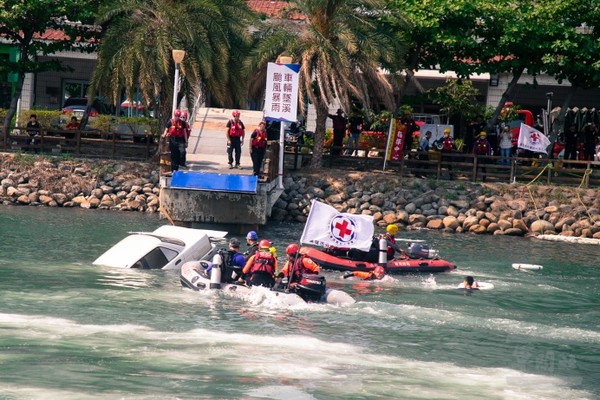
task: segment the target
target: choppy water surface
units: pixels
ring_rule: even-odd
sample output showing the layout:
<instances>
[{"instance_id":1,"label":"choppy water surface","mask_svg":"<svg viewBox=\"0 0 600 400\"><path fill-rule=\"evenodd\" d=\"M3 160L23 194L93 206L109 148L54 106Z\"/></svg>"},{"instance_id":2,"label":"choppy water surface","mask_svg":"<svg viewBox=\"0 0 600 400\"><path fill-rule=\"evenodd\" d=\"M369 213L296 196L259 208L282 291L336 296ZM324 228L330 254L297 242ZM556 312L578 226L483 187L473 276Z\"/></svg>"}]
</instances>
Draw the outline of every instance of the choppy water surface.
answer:
<instances>
[{"instance_id":1,"label":"choppy water surface","mask_svg":"<svg viewBox=\"0 0 600 400\"><path fill-rule=\"evenodd\" d=\"M170 398L319 399L591 399L600 397L600 247L519 238L410 232L403 237L426 240L460 268L456 272L433 275L392 276L375 283L346 281L335 272L327 272L328 283L351 293L358 300L353 306L309 305L288 309L278 306L266 292L259 290L249 299L231 299L216 293L200 294L181 288L177 272L122 270L92 267L92 261L129 231L152 230L164 223L155 216L127 213L0 206L0 399ZM272 225L261 230L261 236L275 240L281 258L287 243L299 240L302 225ZM469 293L454 289L467 273L495 286L492 290ZM545 270L532 272L516 271L509 267L514 262L542 264Z\"/></svg>"}]
</instances>

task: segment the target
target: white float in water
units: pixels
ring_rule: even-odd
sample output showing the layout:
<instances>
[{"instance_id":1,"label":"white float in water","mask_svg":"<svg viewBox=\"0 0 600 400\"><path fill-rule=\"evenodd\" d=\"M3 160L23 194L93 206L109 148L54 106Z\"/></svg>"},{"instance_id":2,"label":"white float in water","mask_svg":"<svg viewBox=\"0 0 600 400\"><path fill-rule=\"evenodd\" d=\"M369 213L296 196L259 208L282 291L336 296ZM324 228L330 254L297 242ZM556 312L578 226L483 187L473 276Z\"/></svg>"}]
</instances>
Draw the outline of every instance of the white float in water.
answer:
<instances>
[{"instance_id":1,"label":"white float in water","mask_svg":"<svg viewBox=\"0 0 600 400\"><path fill-rule=\"evenodd\" d=\"M512 266L513 269L518 270L542 270L543 268L543 266L541 265L531 264L517 263L513 263Z\"/></svg>"}]
</instances>

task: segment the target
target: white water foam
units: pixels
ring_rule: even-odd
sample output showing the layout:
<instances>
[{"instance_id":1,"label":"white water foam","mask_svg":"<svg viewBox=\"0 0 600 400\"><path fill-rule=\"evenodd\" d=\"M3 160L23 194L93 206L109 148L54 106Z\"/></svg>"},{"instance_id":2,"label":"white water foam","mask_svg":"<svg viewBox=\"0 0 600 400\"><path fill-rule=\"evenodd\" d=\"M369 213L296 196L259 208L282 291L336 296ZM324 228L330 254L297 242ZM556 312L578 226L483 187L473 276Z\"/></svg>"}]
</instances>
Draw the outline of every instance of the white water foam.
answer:
<instances>
[{"instance_id":1,"label":"white water foam","mask_svg":"<svg viewBox=\"0 0 600 400\"><path fill-rule=\"evenodd\" d=\"M285 392L295 399L328 398L349 398L358 395L364 398L382 398L443 399L466 398L541 399L590 398L590 393L572 389L567 380L541 374L529 374L508 368L461 367L451 363L418 361L401 357L369 353L368 348L346 343L329 342L305 335L276 336L226 332L200 328L182 332L166 332L135 324L113 325L82 325L66 319L22 315L0 314L0 324L7 329L18 329L22 339L37 339L52 349L54 341L68 339L71 346L78 346L91 352L101 352L103 357L124 359L140 365L140 374L157 376L167 379L198 379L185 372L192 366L196 368L204 366L208 372L215 366L233 376L250 376L256 378L256 384L247 390L247 395L268 397L274 385L287 382ZM33 379L25 388L6 382L0 382L0 390L36 398L40 390ZM67 390L45 391L44 399L73 398ZM50 378L61 372L59 367L46 372ZM162 372L161 364L173 372Z\"/></svg>"}]
</instances>

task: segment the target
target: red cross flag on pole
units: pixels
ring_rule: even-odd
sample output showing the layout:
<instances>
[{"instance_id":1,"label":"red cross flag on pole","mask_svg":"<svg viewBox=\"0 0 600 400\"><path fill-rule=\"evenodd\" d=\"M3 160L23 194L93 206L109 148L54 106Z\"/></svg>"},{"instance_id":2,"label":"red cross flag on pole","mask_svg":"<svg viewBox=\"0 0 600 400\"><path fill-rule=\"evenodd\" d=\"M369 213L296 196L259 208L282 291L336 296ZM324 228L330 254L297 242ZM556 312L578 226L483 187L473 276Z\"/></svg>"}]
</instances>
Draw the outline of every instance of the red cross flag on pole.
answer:
<instances>
[{"instance_id":1,"label":"red cross flag on pole","mask_svg":"<svg viewBox=\"0 0 600 400\"><path fill-rule=\"evenodd\" d=\"M366 251L370 250L374 232L373 217L366 215L357 215L339 212L334 208L313 199L310 211L300 242L304 244L310 244L321 247L326 246L330 246L340 248L354 248Z\"/></svg>"},{"instance_id":2,"label":"red cross flag on pole","mask_svg":"<svg viewBox=\"0 0 600 400\"><path fill-rule=\"evenodd\" d=\"M518 143L518 148L520 148L538 153L547 153L547 149L550 144L550 141L543 133L536 129L523 123L521 123L519 134Z\"/></svg>"}]
</instances>

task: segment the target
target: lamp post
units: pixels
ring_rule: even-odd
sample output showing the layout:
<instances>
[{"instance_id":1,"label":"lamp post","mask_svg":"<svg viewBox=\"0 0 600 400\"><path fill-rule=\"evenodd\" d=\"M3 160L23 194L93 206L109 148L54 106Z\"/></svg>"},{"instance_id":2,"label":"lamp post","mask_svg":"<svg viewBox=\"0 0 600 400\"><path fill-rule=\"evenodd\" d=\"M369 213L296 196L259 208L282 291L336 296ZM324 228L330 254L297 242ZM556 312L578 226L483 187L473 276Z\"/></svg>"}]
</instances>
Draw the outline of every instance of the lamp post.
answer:
<instances>
[{"instance_id":1,"label":"lamp post","mask_svg":"<svg viewBox=\"0 0 600 400\"><path fill-rule=\"evenodd\" d=\"M179 65L183 60L185 56L186 52L183 50L178 50L172 49L172 56L175 63L175 67L174 86L173 90L172 113L173 118L176 109L177 103L178 88L179 74Z\"/></svg>"}]
</instances>

